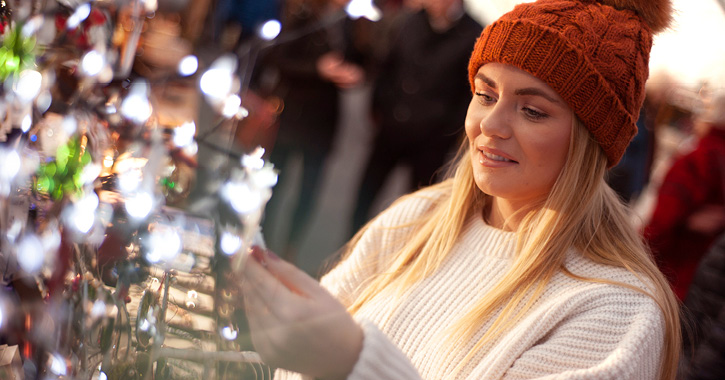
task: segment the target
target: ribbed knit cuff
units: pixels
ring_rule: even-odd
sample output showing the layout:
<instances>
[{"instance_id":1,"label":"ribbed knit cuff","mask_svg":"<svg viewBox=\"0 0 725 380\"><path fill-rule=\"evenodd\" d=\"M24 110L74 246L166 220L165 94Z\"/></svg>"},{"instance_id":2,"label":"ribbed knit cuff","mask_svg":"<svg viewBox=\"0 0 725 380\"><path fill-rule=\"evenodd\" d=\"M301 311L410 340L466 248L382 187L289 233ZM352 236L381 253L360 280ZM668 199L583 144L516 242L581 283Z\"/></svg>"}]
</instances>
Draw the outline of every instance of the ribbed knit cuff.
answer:
<instances>
[{"instance_id":1,"label":"ribbed knit cuff","mask_svg":"<svg viewBox=\"0 0 725 380\"><path fill-rule=\"evenodd\" d=\"M385 334L378 329L376 325L364 319L360 319L358 322L362 327L364 335L363 346L359 358L347 380L407 380L422 379L408 357L406 357L389 339Z\"/></svg>"}]
</instances>

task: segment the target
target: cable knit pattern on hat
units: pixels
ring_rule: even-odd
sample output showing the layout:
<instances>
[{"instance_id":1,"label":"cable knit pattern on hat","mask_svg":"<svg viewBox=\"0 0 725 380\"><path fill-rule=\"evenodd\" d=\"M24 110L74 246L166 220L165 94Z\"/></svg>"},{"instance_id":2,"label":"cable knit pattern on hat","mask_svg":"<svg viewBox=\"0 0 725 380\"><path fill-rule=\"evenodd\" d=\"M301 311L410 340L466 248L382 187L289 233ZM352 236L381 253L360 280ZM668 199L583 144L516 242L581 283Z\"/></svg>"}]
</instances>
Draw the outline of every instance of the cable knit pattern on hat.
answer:
<instances>
[{"instance_id":1,"label":"cable knit pattern on hat","mask_svg":"<svg viewBox=\"0 0 725 380\"><path fill-rule=\"evenodd\" d=\"M457 379L572 379L653 380L657 378L664 336L663 315L652 298L621 286L579 281L562 274L556 274L534 305L512 329L486 345L465 363ZM480 321L480 327L472 339L460 341L456 349L445 349L443 337L451 325L491 290L512 264L516 234L492 228L477 216L467 223L457 244L442 266L429 277L412 286L399 300L383 292L364 305L355 316L364 330L363 350L348 380L378 380L443 379L457 367L492 323L493 318ZM383 213L366 233L350 257L322 279L322 283L344 303L349 303L357 294L360 284L379 268L367 268L362 265L371 254L383 261L395 251L398 244L409 236L410 228L393 226L404 225L425 211L437 194L431 190L424 190ZM647 287L626 269L597 264L573 252L568 255L565 265L573 273L583 276L621 282L642 289ZM301 379L301 375L278 370L276 379Z\"/></svg>"},{"instance_id":2,"label":"cable knit pattern on hat","mask_svg":"<svg viewBox=\"0 0 725 380\"><path fill-rule=\"evenodd\" d=\"M540 0L533 3L520 4L486 28L475 45L469 65L469 76L472 88L474 77L480 67L489 62L511 64L543 80L563 98L587 127L607 155L609 167L615 165L636 133L636 122L644 97L644 87L648 74L649 55L652 44L652 30L634 11L617 9L591 0Z\"/></svg>"}]
</instances>

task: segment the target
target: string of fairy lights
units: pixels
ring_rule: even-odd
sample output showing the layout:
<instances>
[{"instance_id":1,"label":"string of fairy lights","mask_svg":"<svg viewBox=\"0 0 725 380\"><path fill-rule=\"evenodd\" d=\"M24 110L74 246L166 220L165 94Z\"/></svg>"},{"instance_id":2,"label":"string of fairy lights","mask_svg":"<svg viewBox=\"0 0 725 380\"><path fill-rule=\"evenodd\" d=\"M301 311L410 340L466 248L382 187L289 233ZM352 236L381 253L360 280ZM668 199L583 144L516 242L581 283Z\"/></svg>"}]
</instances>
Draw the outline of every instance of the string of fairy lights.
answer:
<instances>
[{"instance_id":1,"label":"string of fairy lights","mask_svg":"<svg viewBox=\"0 0 725 380\"><path fill-rule=\"evenodd\" d=\"M202 362L202 375L219 374L218 362L246 363L256 379L270 376L255 353L238 350L239 326L234 323L231 294L214 288L217 281L194 269L203 266L213 272L225 262L227 270L240 271L250 245L263 244L258 225L278 178L273 166L264 160L263 148L238 153L230 140L228 146L217 146L208 138L215 134L230 133L250 114L243 101L258 51L282 43L290 43L321 25L285 34L278 20L269 20L258 28L252 48L218 56L209 63L186 53L162 79L147 79L133 70L145 28L164 0L96 0L14 1L0 0L0 263L3 286L0 297L0 350L16 348L22 361L0 371L9 378L33 377L47 379L183 378L189 369L180 364L177 372L170 374L170 359ZM226 216L208 221L182 209L189 190L189 172L208 169L196 161L200 143L225 154L224 170L214 171L215 190L210 192L211 205ZM191 84L214 114L216 125L199 125L196 117L163 125L159 116L158 89L173 81ZM199 343L199 331L177 329L168 319L175 316L193 325L192 312L215 316L210 339L216 344L213 350L179 349L166 344L173 333ZM340 17L380 19L380 11L368 0L351 0Z\"/></svg>"}]
</instances>

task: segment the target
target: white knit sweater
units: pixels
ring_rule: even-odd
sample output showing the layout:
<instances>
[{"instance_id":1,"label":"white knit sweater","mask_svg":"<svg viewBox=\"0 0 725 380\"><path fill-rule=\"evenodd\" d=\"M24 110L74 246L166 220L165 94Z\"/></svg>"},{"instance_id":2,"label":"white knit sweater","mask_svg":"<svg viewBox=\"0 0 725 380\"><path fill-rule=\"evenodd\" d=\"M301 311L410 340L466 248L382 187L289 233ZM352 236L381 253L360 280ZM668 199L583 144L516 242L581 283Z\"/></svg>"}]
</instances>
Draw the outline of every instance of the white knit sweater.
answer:
<instances>
[{"instance_id":1,"label":"white knit sweater","mask_svg":"<svg viewBox=\"0 0 725 380\"><path fill-rule=\"evenodd\" d=\"M663 314L651 298L621 286L584 282L559 274L553 278L542 295L517 325L475 354L456 378L463 379L656 379L663 343L664 329ZM516 235L487 226L480 217L467 223L457 244L444 264L432 275L414 286L397 302L382 294L366 304L354 315L364 330L363 348L348 380L374 380L443 379L456 368L493 321L482 320L478 332L473 339L462 343L457 350L445 350L440 334L462 316L495 285L512 263ZM323 278L322 283L346 305L354 299L356 288L377 268L366 268L361 265L365 256L392 254L411 230L397 227L419 215L437 194L424 190L412 198L385 211L363 237L350 257ZM573 253L568 256L566 266L572 272L581 276L618 281L644 289L645 285L627 270L597 264ZM299 379L305 377L284 371L277 371L277 379Z\"/></svg>"}]
</instances>

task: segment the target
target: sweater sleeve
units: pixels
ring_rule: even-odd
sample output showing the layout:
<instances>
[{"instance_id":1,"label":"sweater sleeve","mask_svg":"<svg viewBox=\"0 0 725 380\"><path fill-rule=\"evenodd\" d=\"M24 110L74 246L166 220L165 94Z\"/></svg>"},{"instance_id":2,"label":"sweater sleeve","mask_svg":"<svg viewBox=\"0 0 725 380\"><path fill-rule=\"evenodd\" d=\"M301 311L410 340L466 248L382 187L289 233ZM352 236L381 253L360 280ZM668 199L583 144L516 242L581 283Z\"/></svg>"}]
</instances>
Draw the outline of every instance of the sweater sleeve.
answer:
<instances>
[{"instance_id":1,"label":"sweater sleeve","mask_svg":"<svg viewBox=\"0 0 725 380\"><path fill-rule=\"evenodd\" d=\"M380 264L389 260L394 252L400 249L413 228L408 224L419 217L430 205L432 200L438 194L425 190L407 196L404 200L398 202L387 209L376 218L354 247L350 255L320 279L321 284L346 306L350 305L355 299L361 287L377 273L379 272Z\"/></svg>"},{"instance_id":2,"label":"sweater sleeve","mask_svg":"<svg viewBox=\"0 0 725 380\"><path fill-rule=\"evenodd\" d=\"M417 370L406 355L393 343L388 338L375 324L363 319L358 321L363 329L364 334L363 347L352 372L348 375L347 380L415 380L422 379Z\"/></svg>"},{"instance_id":3,"label":"sweater sleeve","mask_svg":"<svg viewBox=\"0 0 725 380\"><path fill-rule=\"evenodd\" d=\"M348 376L346 380L423 380L408 357L399 350L375 324L363 318L357 321L361 325L364 334L363 347L359 357L352 371ZM279 369L275 373L274 380L314 380L310 377Z\"/></svg>"},{"instance_id":4,"label":"sweater sleeve","mask_svg":"<svg viewBox=\"0 0 725 380\"><path fill-rule=\"evenodd\" d=\"M505 374L504 379L621 379L654 380L659 378L660 362L664 337L664 322L662 313L654 301L646 295L601 292L591 300L574 307L571 315L564 318L533 346L523 352L515 361Z\"/></svg>"}]
</instances>

